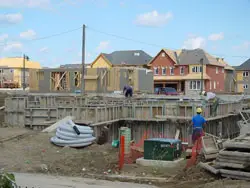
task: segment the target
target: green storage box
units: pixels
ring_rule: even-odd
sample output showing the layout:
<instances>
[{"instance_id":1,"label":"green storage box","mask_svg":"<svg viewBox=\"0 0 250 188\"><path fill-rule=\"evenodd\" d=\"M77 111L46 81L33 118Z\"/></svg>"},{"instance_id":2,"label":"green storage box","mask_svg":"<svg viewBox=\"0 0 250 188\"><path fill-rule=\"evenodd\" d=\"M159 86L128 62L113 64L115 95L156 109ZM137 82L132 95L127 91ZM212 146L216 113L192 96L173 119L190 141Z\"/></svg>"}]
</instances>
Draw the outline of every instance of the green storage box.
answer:
<instances>
[{"instance_id":1,"label":"green storage box","mask_svg":"<svg viewBox=\"0 0 250 188\"><path fill-rule=\"evenodd\" d=\"M180 157L181 156L182 148L181 141L179 140L173 139L155 138L151 138L153 139L148 139L144 141L144 159L153 160L159 160L172 161Z\"/></svg>"}]
</instances>

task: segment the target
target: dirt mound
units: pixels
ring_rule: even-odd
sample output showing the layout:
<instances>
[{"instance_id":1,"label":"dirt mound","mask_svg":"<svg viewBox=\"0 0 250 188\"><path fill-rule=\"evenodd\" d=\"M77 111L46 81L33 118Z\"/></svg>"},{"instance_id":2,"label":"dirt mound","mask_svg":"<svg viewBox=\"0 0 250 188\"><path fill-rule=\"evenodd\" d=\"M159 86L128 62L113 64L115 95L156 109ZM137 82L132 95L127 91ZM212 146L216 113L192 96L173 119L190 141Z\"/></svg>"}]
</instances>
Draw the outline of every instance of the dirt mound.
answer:
<instances>
[{"instance_id":1,"label":"dirt mound","mask_svg":"<svg viewBox=\"0 0 250 188\"><path fill-rule=\"evenodd\" d=\"M190 181L194 180L209 181L213 181L217 178L216 177L204 170L197 166L194 166L187 169L184 169L178 172L174 179L174 180L179 181Z\"/></svg>"},{"instance_id":2,"label":"dirt mound","mask_svg":"<svg viewBox=\"0 0 250 188\"><path fill-rule=\"evenodd\" d=\"M61 153L63 153L64 157L54 161L55 162L49 164L48 168L51 173L55 174L75 176L83 175L87 173L99 174L103 174L107 172L116 170L116 169L118 165L118 150L111 147L112 146L106 145L94 145L87 147L84 153L80 150L73 155L66 151L75 150L77 149L68 148L66 147L62 149Z\"/></svg>"}]
</instances>

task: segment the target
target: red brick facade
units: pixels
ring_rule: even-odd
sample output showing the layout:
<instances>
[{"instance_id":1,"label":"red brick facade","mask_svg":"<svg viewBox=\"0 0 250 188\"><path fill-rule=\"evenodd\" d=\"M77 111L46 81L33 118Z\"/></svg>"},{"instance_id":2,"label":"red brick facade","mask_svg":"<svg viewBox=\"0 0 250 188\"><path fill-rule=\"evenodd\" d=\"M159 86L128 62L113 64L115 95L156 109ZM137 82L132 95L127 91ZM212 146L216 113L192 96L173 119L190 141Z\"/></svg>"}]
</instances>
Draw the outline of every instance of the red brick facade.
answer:
<instances>
[{"instance_id":1,"label":"red brick facade","mask_svg":"<svg viewBox=\"0 0 250 188\"><path fill-rule=\"evenodd\" d=\"M205 82L205 87L206 91L219 92L220 92L224 91L225 79L224 67L215 66L213 65L206 65L206 71L207 75L212 79Z\"/></svg>"}]
</instances>

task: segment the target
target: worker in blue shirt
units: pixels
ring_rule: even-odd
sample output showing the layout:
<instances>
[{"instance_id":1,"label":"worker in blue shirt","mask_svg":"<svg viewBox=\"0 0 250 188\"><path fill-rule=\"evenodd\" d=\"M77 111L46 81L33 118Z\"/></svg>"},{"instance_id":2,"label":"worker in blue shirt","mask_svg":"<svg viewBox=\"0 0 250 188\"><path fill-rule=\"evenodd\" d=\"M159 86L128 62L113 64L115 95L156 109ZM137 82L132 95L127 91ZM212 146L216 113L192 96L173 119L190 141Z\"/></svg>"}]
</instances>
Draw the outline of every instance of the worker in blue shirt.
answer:
<instances>
[{"instance_id":1,"label":"worker in blue shirt","mask_svg":"<svg viewBox=\"0 0 250 188\"><path fill-rule=\"evenodd\" d=\"M124 85L123 92L125 96L126 97L130 97L128 96L132 97L133 93L133 91L132 86L126 85L125 87Z\"/></svg>"},{"instance_id":2,"label":"worker in blue shirt","mask_svg":"<svg viewBox=\"0 0 250 188\"><path fill-rule=\"evenodd\" d=\"M193 131L192 133L192 137L193 145L197 139L202 136L203 132L204 126L206 122L205 118L201 115L202 111L201 107L196 109L197 114L194 117L193 115L192 122Z\"/></svg>"}]
</instances>

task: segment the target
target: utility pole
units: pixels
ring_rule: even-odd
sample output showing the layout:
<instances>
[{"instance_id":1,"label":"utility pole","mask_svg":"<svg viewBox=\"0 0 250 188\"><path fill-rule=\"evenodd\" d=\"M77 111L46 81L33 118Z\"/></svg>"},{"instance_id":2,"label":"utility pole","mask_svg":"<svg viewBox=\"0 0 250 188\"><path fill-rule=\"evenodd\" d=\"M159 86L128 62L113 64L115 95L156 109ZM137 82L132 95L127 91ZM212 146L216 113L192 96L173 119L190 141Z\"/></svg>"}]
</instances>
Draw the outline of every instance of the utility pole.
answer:
<instances>
[{"instance_id":1,"label":"utility pole","mask_svg":"<svg viewBox=\"0 0 250 188\"><path fill-rule=\"evenodd\" d=\"M203 68L203 58L200 59L201 69L201 93L203 90L203 71L204 73Z\"/></svg>"},{"instance_id":2,"label":"utility pole","mask_svg":"<svg viewBox=\"0 0 250 188\"><path fill-rule=\"evenodd\" d=\"M81 87L82 85L81 90L81 94L84 95L85 91L85 81L84 77L85 73L85 31L86 27L84 23L83 25L82 38L82 76Z\"/></svg>"},{"instance_id":3,"label":"utility pole","mask_svg":"<svg viewBox=\"0 0 250 188\"><path fill-rule=\"evenodd\" d=\"M25 64L26 56L24 53L23 58L23 89L25 92L26 84L25 78L26 74L25 76L26 69L25 71Z\"/></svg>"},{"instance_id":4,"label":"utility pole","mask_svg":"<svg viewBox=\"0 0 250 188\"><path fill-rule=\"evenodd\" d=\"M29 58L29 57L24 54L23 57L23 84L22 84L23 86L23 90L25 90L26 86L26 65L25 67L26 63L26 59L28 62Z\"/></svg>"}]
</instances>

